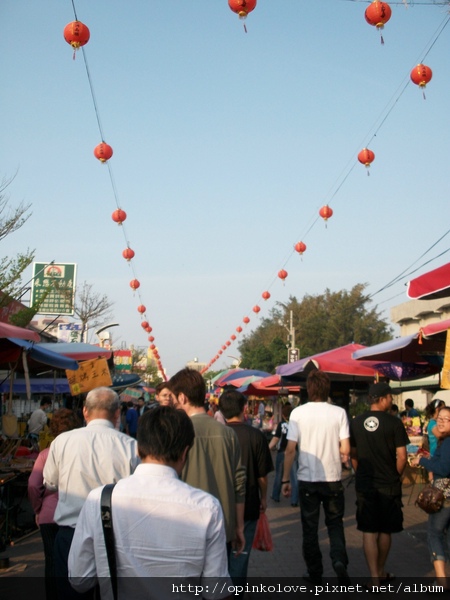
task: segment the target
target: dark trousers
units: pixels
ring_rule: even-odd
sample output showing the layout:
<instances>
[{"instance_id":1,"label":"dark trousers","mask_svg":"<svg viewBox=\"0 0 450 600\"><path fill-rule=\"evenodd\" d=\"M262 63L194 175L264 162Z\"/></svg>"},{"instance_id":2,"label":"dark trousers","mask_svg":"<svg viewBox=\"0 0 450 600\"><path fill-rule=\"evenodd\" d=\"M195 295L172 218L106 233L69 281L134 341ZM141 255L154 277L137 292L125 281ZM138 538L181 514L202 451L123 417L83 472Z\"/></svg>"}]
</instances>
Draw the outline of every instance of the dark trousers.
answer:
<instances>
[{"instance_id":1,"label":"dark trousers","mask_svg":"<svg viewBox=\"0 0 450 600\"><path fill-rule=\"evenodd\" d=\"M68 577L68 557L75 530L74 528L61 526L58 530L55 541L54 550L54 569L57 585L57 592L58 600L92 600L94 597L94 589L82 594L76 592L70 585Z\"/></svg>"},{"instance_id":2,"label":"dark trousers","mask_svg":"<svg viewBox=\"0 0 450 600\"><path fill-rule=\"evenodd\" d=\"M44 523L39 526L41 536L43 541L45 562L45 578L46 600L57 600L57 594L56 581L54 573L54 546L56 537L58 530L58 525L54 523Z\"/></svg>"},{"instance_id":3,"label":"dark trousers","mask_svg":"<svg viewBox=\"0 0 450 600\"><path fill-rule=\"evenodd\" d=\"M343 486L341 482L311 482L299 481L299 499L303 536L303 556L306 563L309 575L313 578L320 578L323 573L322 555L320 551L318 533L320 510L321 503L323 506L330 544L330 555L333 565L338 561L348 566L348 558L346 550L343 522L345 503Z\"/></svg>"}]
</instances>

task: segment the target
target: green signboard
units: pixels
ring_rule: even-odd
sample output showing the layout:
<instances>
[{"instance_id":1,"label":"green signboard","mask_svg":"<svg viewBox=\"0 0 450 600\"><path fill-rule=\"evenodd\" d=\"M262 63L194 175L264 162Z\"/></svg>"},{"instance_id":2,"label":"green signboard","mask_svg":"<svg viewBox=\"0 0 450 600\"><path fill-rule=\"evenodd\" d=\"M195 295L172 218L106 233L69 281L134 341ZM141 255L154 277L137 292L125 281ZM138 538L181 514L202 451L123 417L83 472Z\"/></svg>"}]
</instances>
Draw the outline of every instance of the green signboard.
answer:
<instances>
[{"instance_id":1,"label":"green signboard","mask_svg":"<svg viewBox=\"0 0 450 600\"><path fill-rule=\"evenodd\" d=\"M40 303L38 313L49 315L74 315L73 309L76 280L76 264L72 263L57 264L53 263L34 263L33 268L32 293L31 302L33 306Z\"/></svg>"}]
</instances>

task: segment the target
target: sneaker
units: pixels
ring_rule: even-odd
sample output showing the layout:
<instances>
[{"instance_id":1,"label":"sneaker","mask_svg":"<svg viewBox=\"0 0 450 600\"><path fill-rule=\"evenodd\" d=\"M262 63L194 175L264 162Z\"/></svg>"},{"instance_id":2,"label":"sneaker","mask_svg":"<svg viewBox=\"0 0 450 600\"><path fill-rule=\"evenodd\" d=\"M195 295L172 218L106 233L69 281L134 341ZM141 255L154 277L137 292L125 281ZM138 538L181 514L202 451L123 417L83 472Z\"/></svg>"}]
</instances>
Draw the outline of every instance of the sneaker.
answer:
<instances>
[{"instance_id":1,"label":"sneaker","mask_svg":"<svg viewBox=\"0 0 450 600\"><path fill-rule=\"evenodd\" d=\"M338 582L343 585L346 585L351 584L351 581L347 571L346 567L342 562L338 561L333 564L333 568L338 578Z\"/></svg>"}]
</instances>

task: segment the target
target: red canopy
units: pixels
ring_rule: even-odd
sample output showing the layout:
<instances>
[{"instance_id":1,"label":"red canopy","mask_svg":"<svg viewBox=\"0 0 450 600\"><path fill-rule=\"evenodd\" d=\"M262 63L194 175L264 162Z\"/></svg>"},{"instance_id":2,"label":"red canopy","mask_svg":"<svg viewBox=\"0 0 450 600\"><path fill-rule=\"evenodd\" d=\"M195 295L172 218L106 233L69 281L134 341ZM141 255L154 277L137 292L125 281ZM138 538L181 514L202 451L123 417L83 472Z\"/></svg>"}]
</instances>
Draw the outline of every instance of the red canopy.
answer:
<instances>
[{"instance_id":1,"label":"red canopy","mask_svg":"<svg viewBox=\"0 0 450 600\"><path fill-rule=\"evenodd\" d=\"M277 367L277 374L294 379L305 379L310 371L315 369L319 369L331 375L332 380L357 379L373 380L377 373L373 367L374 361L366 361L363 363L357 361L352 358L352 354L356 351L366 347L359 344L349 344L339 348L327 351L290 363Z\"/></svg>"},{"instance_id":2,"label":"red canopy","mask_svg":"<svg viewBox=\"0 0 450 600\"><path fill-rule=\"evenodd\" d=\"M277 395L282 390L290 394L298 394L300 391L300 385L291 385L283 384L281 375L275 374L249 384L244 393L247 395L264 396L272 396Z\"/></svg>"},{"instance_id":3,"label":"red canopy","mask_svg":"<svg viewBox=\"0 0 450 600\"><path fill-rule=\"evenodd\" d=\"M413 299L436 299L450 296L450 262L440 267L424 274L408 282L407 296Z\"/></svg>"},{"instance_id":4,"label":"red canopy","mask_svg":"<svg viewBox=\"0 0 450 600\"><path fill-rule=\"evenodd\" d=\"M15 326L8 323L0 322L0 338L14 338L38 342L40 341L40 335L36 332L29 329L24 328Z\"/></svg>"}]
</instances>

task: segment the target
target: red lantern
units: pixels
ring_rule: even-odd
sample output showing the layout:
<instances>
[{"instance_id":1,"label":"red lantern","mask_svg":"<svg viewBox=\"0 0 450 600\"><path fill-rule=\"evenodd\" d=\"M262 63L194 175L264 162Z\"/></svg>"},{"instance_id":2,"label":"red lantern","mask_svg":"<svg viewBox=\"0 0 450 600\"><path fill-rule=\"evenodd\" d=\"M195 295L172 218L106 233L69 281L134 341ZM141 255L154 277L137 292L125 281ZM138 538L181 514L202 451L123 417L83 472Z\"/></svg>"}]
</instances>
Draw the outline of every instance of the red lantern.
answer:
<instances>
[{"instance_id":1,"label":"red lantern","mask_svg":"<svg viewBox=\"0 0 450 600\"><path fill-rule=\"evenodd\" d=\"M423 64L417 64L412 70L410 74L411 80L417 85L424 90L427 84L431 80L432 76L432 70L427 66ZM423 97L425 98L425 93L423 90Z\"/></svg>"},{"instance_id":2,"label":"red lantern","mask_svg":"<svg viewBox=\"0 0 450 600\"><path fill-rule=\"evenodd\" d=\"M149 324L146 328L145 326L145 330L147 333L151 333L152 332L152 328Z\"/></svg>"},{"instance_id":3,"label":"red lantern","mask_svg":"<svg viewBox=\"0 0 450 600\"><path fill-rule=\"evenodd\" d=\"M143 305L139 305L137 309L140 314L142 314L146 312L146 307Z\"/></svg>"},{"instance_id":4,"label":"red lantern","mask_svg":"<svg viewBox=\"0 0 450 600\"><path fill-rule=\"evenodd\" d=\"M236 335L232 334L230 337L231 340L234 341L236 340Z\"/></svg>"},{"instance_id":5,"label":"red lantern","mask_svg":"<svg viewBox=\"0 0 450 600\"><path fill-rule=\"evenodd\" d=\"M221 350L219 350L218 354L221 355L222 355L223 351Z\"/></svg>"},{"instance_id":6,"label":"red lantern","mask_svg":"<svg viewBox=\"0 0 450 600\"><path fill-rule=\"evenodd\" d=\"M367 148L363 148L359 153L357 158L359 162L364 165L368 169L375 158L375 153ZM370 175L369 170L367 170L367 174Z\"/></svg>"},{"instance_id":7,"label":"red lantern","mask_svg":"<svg viewBox=\"0 0 450 600\"><path fill-rule=\"evenodd\" d=\"M262 294L262 298L265 300L268 300L270 297L271 296L269 292L268 291L264 291Z\"/></svg>"},{"instance_id":8,"label":"red lantern","mask_svg":"<svg viewBox=\"0 0 450 600\"><path fill-rule=\"evenodd\" d=\"M226 350L226 345L222 345L222 350Z\"/></svg>"},{"instance_id":9,"label":"red lantern","mask_svg":"<svg viewBox=\"0 0 450 600\"><path fill-rule=\"evenodd\" d=\"M226 343L226 345L228 348L231 344L232 343L228 340Z\"/></svg>"},{"instance_id":10,"label":"red lantern","mask_svg":"<svg viewBox=\"0 0 450 600\"><path fill-rule=\"evenodd\" d=\"M384 27L391 17L392 12L390 6L386 2L382 2L378 0L374 0L367 8L365 12L365 17L367 22L371 25L376 27L380 32L381 40L382 45L384 42L381 31Z\"/></svg>"},{"instance_id":11,"label":"red lantern","mask_svg":"<svg viewBox=\"0 0 450 600\"><path fill-rule=\"evenodd\" d=\"M126 220L127 216L126 212L125 211L121 209L116 209L112 214L112 220L120 225Z\"/></svg>"},{"instance_id":12,"label":"red lantern","mask_svg":"<svg viewBox=\"0 0 450 600\"><path fill-rule=\"evenodd\" d=\"M259 313L261 309L260 308L258 305L255 305L252 310L253 310L254 313L257 314Z\"/></svg>"},{"instance_id":13,"label":"red lantern","mask_svg":"<svg viewBox=\"0 0 450 600\"><path fill-rule=\"evenodd\" d=\"M123 257L128 261L129 261L135 256L135 252L130 248L128 246L122 253Z\"/></svg>"},{"instance_id":14,"label":"red lantern","mask_svg":"<svg viewBox=\"0 0 450 600\"><path fill-rule=\"evenodd\" d=\"M151 342L155 342L154 341L155 338L153 336L149 336L148 340Z\"/></svg>"},{"instance_id":15,"label":"red lantern","mask_svg":"<svg viewBox=\"0 0 450 600\"><path fill-rule=\"evenodd\" d=\"M249 316L248 318L247 316L243 318L243 322L246 324L248 324L250 321Z\"/></svg>"},{"instance_id":16,"label":"red lantern","mask_svg":"<svg viewBox=\"0 0 450 600\"><path fill-rule=\"evenodd\" d=\"M102 142L94 148L94 155L100 162L104 163L111 158L113 154L113 150L111 146L110 146L104 142Z\"/></svg>"},{"instance_id":17,"label":"red lantern","mask_svg":"<svg viewBox=\"0 0 450 600\"><path fill-rule=\"evenodd\" d=\"M325 222L333 215L333 211L327 204L320 209L319 214L324 220Z\"/></svg>"},{"instance_id":18,"label":"red lantern","mask_svg":"<svg viewBox=\"0 0 450 600\"><path fill-rule=\"evenodd\" d=\"M228 0L228 4L232 11L239 15L239 19L244 20L247 18L248 13L254 10L257 4L257 0ZM247 31L246 26L244 22L244 29L246 33Z\"/></svg>"},{"instance_id":19,"label":"red lantern","mask_svg":"<svg viewBox=\"0 0 450 600\"><path fill-rule=\"evenodd\" d=\"M294 247L295 250L301 255L306 251L307 247L301 240L300 242L296 243Z\"/></svg>"},{"instance_id":20,"label":"red lantern","mask_svg":"<svg viewBox=\"0 0 450 600\"><path fill-rule=\"evenodd\" d=\"M156 348L157 347L153 344L151 344L150 347L151 350L155 350Z\"/></svg>"},{"instance_id":21,"label":"red lantern","mask_svg":"<svg viewBox=\"0 0 450 600\"><path fill-rule=\"evenodd\" d=\"M146 329L149 325L150 324L146 321L142 321L141 323L141 327L144 329Z\"/></svg>"},{"instance_id":22,"label":"red lantern","mask_svg":"<svg viewBox=\"0 0 450 600\"><path fill-rule=\"evenodd\" d=\"M287 278L288 274L284 269L283 269L278 272L278 277L283 281Z\"/></svg>"},{"instance_id":23,"label":"red lantern","mask_svg":"<svg viewBox=\"0 0 450 600\"><path fill-rule=\"evenodd\" d=\"M242 331L242 327L240 326L239 326L236 328L236 332L239 333L243 332Z\"/></svg>"},{"instance_id":24,"label":"red lantern","mask_svg":"<svg viewBox=\"0 0 450 600\"><path fill-rule=\"evenodd\" d=\"M71 45L74 49L74 53L73 58L75 58L75 51L88 42L90 38L90 31L86 25L79 21L75 21L66 25L63 33L65 41Z\"/></svg>"},{"instance_id":25,"label":"red lantern","mask_svg":"<svg viewBox=\"0 0 450 600\"><path fill-rule=\"evenodd\" d=\"M134 279L130 281L130 286L133 290L137 290L140 286L140 282L136 279Z\"/></svg>"}]
</instances>

